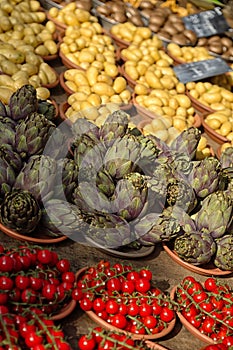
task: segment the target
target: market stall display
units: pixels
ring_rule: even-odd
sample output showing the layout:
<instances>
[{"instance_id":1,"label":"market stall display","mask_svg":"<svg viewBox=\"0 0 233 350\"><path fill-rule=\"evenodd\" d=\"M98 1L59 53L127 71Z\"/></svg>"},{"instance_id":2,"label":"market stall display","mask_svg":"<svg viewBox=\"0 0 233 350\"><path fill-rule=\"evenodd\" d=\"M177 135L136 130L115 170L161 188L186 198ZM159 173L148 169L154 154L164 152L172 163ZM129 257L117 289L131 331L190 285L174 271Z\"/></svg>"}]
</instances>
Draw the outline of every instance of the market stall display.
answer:
<instances>
[{"instance_id":1,"label":"market stall display","mask_svg":"<svg viewBox=\"0 0 233 350\"><path fill-rule=\"evenodd\" d=\"M166 1L116 2L87 1L52 3L8 0L1 3L0 44L0 144L0 234L3 240L12 242L20 248L0 248L1 291L0 296L0 341L3 348L39 350L53 345L55 350L67 350L85 347L87 326L84 319L111 329L120 328L139 338L153 338L139 347L152 349L179 348L184 333L181 323L199 340L194 342L201 348L201 341L223 348L231 346L232 330L229 307L231 287L220 283L213 276L230 278L232 274L232 209L232 112L233 108L232 85L232 30L223 18L229 6L219 4L209 13L186 2ZM58 258L46 248L30 246L33 242L40 245L47 244L68 254L80 247L81 261L71 256L79 280L76 286L74 273L62 265L57 269ZM148 260L147 275L153 270L155 277L146 291L142 291L136 280L129 281L125 275L141 273L144 259ZM75 339L74 330L64 341L64 331L55 329L55 322L64 317L73 319L72 324L81 340ZM93 176L93 164L100 166L103 161L104 167L98 171L96 180L100 197L88 186ZM28 295L22 285L32 278L41 278L43 286L35 291L32 286ZM172 316L170 320L148 307L148 298L162 308L167 308ZM109 338L124 342L136 348L127 334L119 336L114 329ZM103 260L97 269L94 264L101 254L118 263L113 269ZM110 291L107 285L115 276L121 285L116 299L116 288ZM131 304L137 296L137 305L146 307L130 317ZM188 290L183 282L174 288L184 271L192 273L183 281L189 281ZM33 336L28 337L20 325L22 321L33 328ZM208 276L217 286L214 290L208 290L203 276ZM162 284L162 289L156 287L162 274L159 269L169 276ZM179 75L186 62L191 73L183 80L185 70ZM92 350L100 346L91 332ZM61 144L65 147L65 157L60 158L58 149ZM118 303L127 297L127 310ZM40 308L46 315L39 312L34 300L42 302ZM26 308L21 320L15 313ZM112 23L108 23L114 12L118 15ZM191 276L198 273L203 284ZM130 259L130 264L119 263L121 259ZM228 68L220 72L221 61ZM12 288L6 289L5 283L13 283ZM111 309L110 302L118 309L116 313ZM54 257L56 261L46 261L49 255ZM195 315L195 321L189 317L192 310ZM106 330L101 330L102 336L108 337ZM223 305L219 305L219 296L223 297ZM60 133L64 126L68 135ZM197 290L190 291L194 286L202 286ZM208 65L214 73L208 75ZM192 63L204 62L203 67ZM195 28L194 17L200 26ZM104 303L104 311L97 310ZM180 321L174 320L176 311ZM68 330L64 320L61 326ZM156 270L160 278L157 282ZM172 291L170 300L168 290Z\"/></svg>"}]
</instances>

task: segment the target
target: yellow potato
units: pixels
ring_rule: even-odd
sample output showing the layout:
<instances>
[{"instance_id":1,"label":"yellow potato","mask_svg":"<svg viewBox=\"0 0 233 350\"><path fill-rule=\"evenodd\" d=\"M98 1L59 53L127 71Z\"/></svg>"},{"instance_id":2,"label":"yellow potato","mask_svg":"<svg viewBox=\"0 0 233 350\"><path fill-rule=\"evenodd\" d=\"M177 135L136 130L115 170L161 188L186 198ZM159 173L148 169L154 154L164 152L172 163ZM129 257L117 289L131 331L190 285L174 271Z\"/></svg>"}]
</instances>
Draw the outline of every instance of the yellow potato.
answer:
<instances>
[{"instance_id":1,"label":"yellow potato","mask_svg":"<svg viewBox=\"0 0 233 350\"><path fill-rule=\"evenodd\" d=\"M101 96L104 95L108 96L106 97L111 97L115 92L112 86L111 86L106 83L102 82L99 82L95 84L92 88L95 93Z\"/></svg>"}]
</instances>

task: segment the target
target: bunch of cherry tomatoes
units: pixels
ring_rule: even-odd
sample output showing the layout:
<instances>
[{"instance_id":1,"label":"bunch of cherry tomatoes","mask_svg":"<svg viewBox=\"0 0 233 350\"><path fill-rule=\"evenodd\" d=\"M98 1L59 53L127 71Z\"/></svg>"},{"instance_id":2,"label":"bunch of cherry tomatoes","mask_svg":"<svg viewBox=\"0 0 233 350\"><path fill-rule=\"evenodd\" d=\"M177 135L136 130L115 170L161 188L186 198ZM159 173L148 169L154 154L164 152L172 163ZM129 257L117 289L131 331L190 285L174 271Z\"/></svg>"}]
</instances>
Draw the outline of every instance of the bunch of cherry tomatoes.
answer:
<instances>
[{"instance_id":1,"label":"bunch of cherry tomatoes","mask_svg":"<svg viewBox=\"0 0 233 350\"><path fill-rule=\"evenodd\" d=\"M176 289L175 298L178 305L178 309L188 322L198 330L198 331L207 336L216 343L223 342L223 344L211 345L215 347L211 348L207 348L208 350L217 349L225 349L224 345L228 346L228 348L233 347L233 297L232 290L228 285L223 283L215 278L211 277L207 278L203 284L198 281L192 276L186 276Z\"/></svg>"},{"instance_id":2,"label":"bunch of cherry tomatoes","mask_svg":"<svg viewBox=\"0 0 233 350\"><path fill-rule=\"evenodd\" d=\"M48 349L57 350L71 350L70 346L64 339L64 335L63 331L56 327L53 320L49 315L55 315L61 311L67 304L72 301L71 294L75 284L75 275L70 269L70 262L66 259L59 259L57 253L50 250L37 247L21 246L17 248L8 249L0 245L0 350L18 350L22 349L39 350L44 350Z\"/></svg>"},{"instance_id":3,"label":"bunch of cherry tomatoes","mask_svg":"<svg viewBox=\"0 0 233 350\"><path fill-rule=\"evenodd\" d=\"M39 306L44 313L49 314L59 311L67 302L71 300L71 293L75 283L75 274L70 269L70 262L66 259L59 259L57 253L47 249L43 249L39 247L20 247L9 250L0 245L0 311L9 312L21 312L30 305L38 307Z\"/></svg>"},{"instance_id":4,"label":"bunch of cherry tomatoes","mask_svg":"<svg viewBox=\"0 0 233 350\"><path fill-rule=\"evenodd\" d=\"M95 327L89 334L81 336L78 342L79 349L82 350L122 350L147 350L151 348L146 345L148 344L143 340L133 340L130 336L120 332L115 332L104 329L100 327Z\"/></svg>"},{"instance_id":5,"label":"bunch of cherry tomatoes","mask_svg":"<svg viewBox=\"0 0 233 350\"><path fill-rule=\"evenodd\" d=\"M163 331L171 321L175 319L175 312L169 297L159 289L152 286L152 274L150 270L145 268L138 270L129 265L125 265L118 263L112 266L106 261L101 261L95 266L87 268L79 277L77 281L77 287L73 290L72 297L79 302L81 308L85 311L92 311L99 317L112 326L131 333L140 335L157 334Z\"/></svg>"}]
</instances>

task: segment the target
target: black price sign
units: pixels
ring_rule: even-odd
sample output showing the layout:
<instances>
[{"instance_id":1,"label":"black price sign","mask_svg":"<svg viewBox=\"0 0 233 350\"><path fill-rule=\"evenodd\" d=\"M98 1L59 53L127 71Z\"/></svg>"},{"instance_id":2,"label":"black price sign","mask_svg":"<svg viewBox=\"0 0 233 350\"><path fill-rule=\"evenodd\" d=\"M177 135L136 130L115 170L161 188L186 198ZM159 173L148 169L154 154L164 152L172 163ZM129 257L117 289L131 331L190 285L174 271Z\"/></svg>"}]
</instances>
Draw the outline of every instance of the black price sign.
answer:
<instances>
[{"instance_id":1,"label":"black price sign","mask_svg":"<svg viewBox=\"0 0 233 350\"><path fill-rule=\"evenodd\" d=\"M178 79L183 83L188 83L188 82L201 80L206 78L222 74L232 71L232 69L228 66L226 62L220 58L215 58L217 59L212 59L178 65L173 68Z\"/></svg>"},{"instance_id":2,"label":"black price sign","mask_svg":"<svg viewBox=\"0 0 233 350\"><path fill-rule=\"evenodd\" d=\"M204 11L203 11L199 13L183 17L183 21L187 29L194 31L199 38L202 37L208 37L214 35L223 33L229 30L229 26L224 17L222 11L220 7L217 7L212 10Z\"/></svg>"}]
</instances>

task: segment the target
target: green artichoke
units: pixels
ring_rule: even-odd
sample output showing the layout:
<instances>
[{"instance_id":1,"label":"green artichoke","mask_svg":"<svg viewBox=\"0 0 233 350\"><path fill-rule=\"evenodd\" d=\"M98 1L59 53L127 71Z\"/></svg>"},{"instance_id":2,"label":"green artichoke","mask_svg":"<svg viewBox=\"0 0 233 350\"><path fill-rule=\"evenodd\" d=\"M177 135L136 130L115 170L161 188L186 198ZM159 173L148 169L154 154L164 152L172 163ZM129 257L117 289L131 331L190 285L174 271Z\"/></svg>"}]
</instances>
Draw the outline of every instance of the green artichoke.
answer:
<instances>
[{"instance_id":1,"label":"green artichoke","mask_svg":"<svg viewBox=\"0 0 233 350\"><path fill-rule=\"evenodd\" d=\"M1 144L0 147L0 158L4 159L9 165L11 165L15 173L15 175L17 175L21 169L23 164L22 161L22 160L18 153L14 151L13 147L9 144Z\"/></svg>"},{"instance_id":2,"label":"green artichoke","mask_svg":"<svg viewBox=\"0 0 233 350\"><path fill-rule=\"evenodd\" d=\"M55 160L48 156L40 155L30 156L28 163L25 163L23 167L15 180L14 187L22 190L26 190L32 193L33 195L39 203L45 202L52 197L53 193L53 189L55 177L57 169L57 164Z\"/></svg>"},{"instance_id":3,"label":"green artichoke","mask_svg":"<svg viewBox=\"0 0 233 350\"><path fill-rule=\"evenodd\" d=\"M47 119L53 122L55 121L56 113L56 109L54 105L54 104L47 100L38 100L38 104L37 113L44 115Z\"/></svg>"},{"instance_id":4,"label":"green artichoke","mask_svg":"<svg viewBox=\"0 0 233 350\"><path fill-rule=\"evenodd\" d=\"M13 120L17 120L24 119L38 110L38 102L36 90L32 85L24 85L12 94L10 98L9 103L10 115Z\"/></svg>"},{"instance_id":5,"label":"green artichoke","mask_svg":"<svg viewBox=\"0 0 233 350\"><path fill-rule=\"evenodd\" d=\"M1 129L0 138L0 144L8 144L13 146L14 148L15 142L15 134L14 125L13 127L10 123L6 123L0 120L0 131Z\"/></svg>"},{"instance_id":6,"label":"green artichoke","mask_svg":"<svg viewBox=\"0 0 233 350\"><path fill-rule=\"evenodd\" d=\"M221 154L220 158L220 162L222 169L229 168L233 168L233 147L229 147L225 149Z\"/></svg>"},{"instance_id":7,"label":"green artichoke","mask_svg":"<svg viewBox=\"0 0 233 350\"><path fill-rule=\"evenodd\" d=\"M214 264L219 268L223 270L228 270L232 271L233 269L233 235L227 234L219 238L215 239L216 245L217 246L216 253L214 261Z\"/></svg>"},{"instance_id":8,"label":"green artichoke","mask_svg":"<svg viewBox=\"0 0 233 350\"><path fill-rule=\"evenodd\" d=\"M195 231L191 232L185 233L183 235L179 236L175 239L174 246L174 250L183 261L196 265L207 264L215 253L216 251L216 244L212 236L207 232L200 232Z\"/></svg>"},{"instance_id":9,"label":"green artichoke","mask_svg":"<svg viewBox=\"0 0 233 350\"><path fill-rule=\"evenodd\" d=\"M134 172L137 168L137 161L139 160L140 152L140 148L141 148L140 144L135 136L127 134L122 137L115 139L114 143L108 148L103 161L104 165L104 170L107 171L114 180L118 180L122 178L129 173Z\"/></svg>"},{"instance_id":10,"label":"green artichoke","mask_svg":"<svg viewBox=\"0 0 233 350\"><path fill-rule=\"evenodd\" d=\"M198 230L202 231L203 230L207 230L211 234L213 238L218 238L222 236L230 225L233 217L233 200L228 196L226 192L222 191L217 191L212 193L205 198L202 202L201 209L197 213L195 219L196 224Z\"/></svg>"},{"instance_id":11,"label":"green artichoke","mask_svg":"<svg viewBox=\"0 0 233 350\"><path fill-rule=\"evenodd\" d=\"M73 152L74 156L74 160L75 162L79 168L85 168L90 166L91 164L94 168L98 169L103 163L103 159L106 152L106 149L103 143L98 140L93 138L87 134L83 134L78 137L75 140L72 145Z\"/></svg>"},{"instance_id":12,"label":"green artichoke","mask_svg":"<svg viewBox=\"0 0 233 350\"><path fill-rule=\"evenodd\" d=\"M103 124L100 128L100 140L101 140L109 145L110 145L118 138L122 137L126 134L130 117L127 113L121 110L117 110L112 113L108 116Z\"/></svg>"},{"instance_id":13,"label":"green artichoke","mask_svg":"<svg viewBox=\"0 0 233 350\"><path fill-rule=\"evenodd\" d=\"M4 200L1 205L0 212L0 219L2 223L9 228L14 229L20 233L27 234L33 232L36 228L41 218L41 210L39 204L35 198L30 192L18 189L14 189L5 195Z\"/></svg>"},{"instance_id":14,"label":"green artichoke","mask_svg":"<svg viewBox=\"0 0 233 350\"><path fill-rule=\"evenodd\" d=\"M148 137L143 135L139 135L138 137L137 135L137 141L139 142L140 146L140 153L138 162L138 166L145 175L151 176L156 166L156 160L160 151L159 150L156 145L156 144L153 139L151 139Z\"/></svg>"},{"instance_id":15,"label":"green artichoke","mask_svg":"<svg viewBox=\"0 0 233 350\"><path fill-rule=\"evenodd\" d=\"M64 159L58 160L57 163L57 168L55 177L54 181L53 194L54 192L53 197L57 199L64 199L66 198L69 202L71 199L71 197L74 189L77 185L78 183L79 169L77 165L73 159L65 158Z\"/></svg>"},{"instance_id":16,"label":"green artichoke","mask_svg":"<svg viewBox=\"0 0 233 350\"><path fill-rule=\"evenodd\" d=\"M147 198L147 184L145 180L144 176L135 172L128 174L118 181L116 185L115 191L112 197L112 201L114 202L114 206L116 213L128 221L130 221L138 217L144 206Z\"/></svg>"},{"instance_id":17,"label":"green artichoke","mask_svg":"<svg viewBox=\"0 0 233 350\"><path fill-rule=\"evenodd\" d=\"M8 110L9 109L8 105L5 105L1 100L0 102L0 119L6 117L10 116L9 115Z\"/></svg>"},{"instance_id":18,"label":"green artichoke","mask_svg":"<svg viewBox=\"0 0 233 350\"><path fill-rule=\"evenodd\" d=\"M169 207L164 209L161 214L157 214L157 216L149 214L144 217L136 224L134 228L137 235L140 239L139 241L144 244L149 242L154 244L162 242L166 242L171 240L181 235L185 232L190 232L195 229L195 224L188 214L180 207L176 206L177 207ZM147 228L149 230L145 232Z\"/></svg>"},{"instance_id":19,"label":"green artichoke","mask_svg":"<svg viewBox=\"0 0 233 350\"><path fill-rule=\"evenodd\" d=\"M200 161L193 161L193 167L192 171L189 175L188 179L198 198L204 198L218 189L219 182L220 162L215 158L211 157L207 157Z\"/></svg>"},{"instance_id":20,"label":"green artichoke","mask_svg":"<svg viewBox=\"0 0 233 350\"><path fill-rule=\"evenodd\" d=\"M112 248L112 249L127 245L136 240L130 227L129 223L120 216L109 213L100 213L96 212L92 214L87 216L85 220L89 225L89 230L88 228L87 236L99 244L106 248Z\"/></svg>"},{"instance_id":21,"label":"green artichoke","mask_svg":"<svg viewBox=\"0 0 233 350\"><path fill-rule=\"evenodd\" d=\"M91 138L91 139L97 143L98 142L100 137L99 134L99 127L91 122L85 118L79 118L72 124L71 129L72 133L74 137L74 141L77 137L77 139L81 138L79 137L84 134Z\"/></svg>"},{"instance_id":22,"label":"green artichoke","mask_svg":"<svg viewBox=\"0 0 233 350\"><path fill-rule=\"evenodd\" d=\"M0 175L0 201L1 201L6 193L10 192L15 182L15 173L13 167L4 159L0 157L0 170L1 168Z\"/></svg>"},{"instance_id":23,"label":"green artichoke","mask_svg":"<svg viewBox=\"0 0 233 350\"><path fill-rule=\"evenodd\" d=\"M82 236L85 230L87 230L88 226L83 219L80 211L77 206L67 202L68 201L57 199L51 199L46 202L45 206L42 210L42 215L40 223L40 228L43 228L43 232L44 231L51 236L56 236L65 235L79 242L84 241Z\"/></svg>"},{"instance_id":24,"label":"green artichoke","mask_svg":"<svg viewBox=\"0 0 233 350\"><path fill-rule=\"evenodd\" d=\"M42 154L45 146L49 138L53 132L55 130L56 126L44 116L36 112L29 115L23 120L22 120L17 124L15 132L15 149L20 155L22 159L28 159L32 155L38 154Z\"/></svg>"},{"instance_id":25,"label":"green artichoke","mask_svg":"<svg viewBox=\"0 0 233 350\"><path fill-rule=\"evenodd\" d=\"M184 154L188 156L191 161L195 156L198 144L200 140L201 136L201 131L198 129L194 127L189 127L191 128L186 129L177 136L172 142L170 146L171 150Z\"/></svg>"},{"instance_id":26,"label":"green artichoke","mask_svg":"<svg viewBox=\"0 0 233 350\"><path fill-rule=\"evenodd\" d=\"M188 213L189 213L196 207L197 203L197 199L195 194L190 184L181 178L177 179L178 178L171 178L168 180L167 187L167 195L166 200L168 205L171 206L177 206L181 207Z\"/></svg>"},{"instance_id":27,"label":"green artichoke","mask_svg":"<svg viewBox=\"0 0 233 350\"><path fill-rule=\"evenodd\" d=\"M79 183L74 189L71 200L80 210L91 213L97 210L97 211L105 213L112 213L116 210L115 209L113 205L109 199L104 193L99 190L95 183L93 178L93 183L84 181Z\"/></svg>"}]
</instances>

